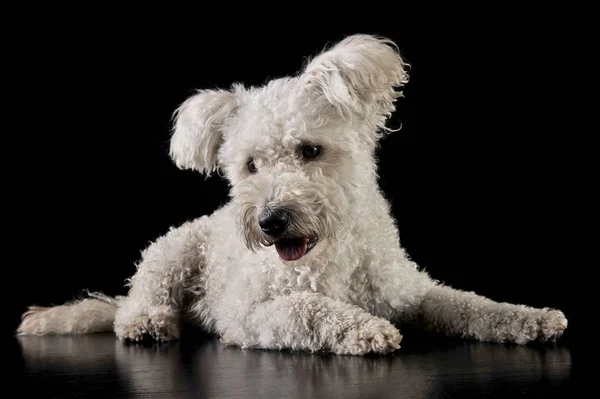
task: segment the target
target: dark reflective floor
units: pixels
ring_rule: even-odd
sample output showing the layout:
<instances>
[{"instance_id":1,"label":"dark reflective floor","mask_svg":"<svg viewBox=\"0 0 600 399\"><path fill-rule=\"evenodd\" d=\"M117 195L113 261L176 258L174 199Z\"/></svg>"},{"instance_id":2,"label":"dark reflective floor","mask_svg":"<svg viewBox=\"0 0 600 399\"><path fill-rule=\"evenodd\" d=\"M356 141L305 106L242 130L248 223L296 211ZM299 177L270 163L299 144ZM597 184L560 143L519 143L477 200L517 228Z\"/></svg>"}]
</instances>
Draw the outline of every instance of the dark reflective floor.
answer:
<instances>
[{"instance_id":1,"label":"dark reflective floor","mask_svg":"<svg viewBox=\"0 0 600 399\"><path fill-rule=\"evenodd\" d=\"M411 345L407 344L395 354L383 357L356 357L316 355L243 350L223 347L213 338L184 337L178 342L149 346L123 345L111 333L77 337L14 337L13 355L21 357L21 362L13 362L11 382L14 390L4 397L78 398L364 398L501 397L544 397L570 395L572 366L570 349L562 347L526 347L475 343L456 340L422 340Z\"/></svg>"}]
</instances>

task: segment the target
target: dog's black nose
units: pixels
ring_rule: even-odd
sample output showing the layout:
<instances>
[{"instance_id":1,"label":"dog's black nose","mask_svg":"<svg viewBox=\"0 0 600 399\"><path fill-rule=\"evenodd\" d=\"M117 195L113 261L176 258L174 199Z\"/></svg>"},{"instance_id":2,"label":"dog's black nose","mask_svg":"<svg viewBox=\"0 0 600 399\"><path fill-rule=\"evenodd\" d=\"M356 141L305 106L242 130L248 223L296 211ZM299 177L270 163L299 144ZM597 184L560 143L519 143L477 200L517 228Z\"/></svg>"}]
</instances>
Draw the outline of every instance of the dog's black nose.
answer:
<instances>
[{"instance_id":1,"label":"dog's black nose","mask_svg":"<svg viewBox=\"0 0 600 399\"><path fill-rule=\"evenodd\" d=\"M265 213L264 215L260 217L258 223L264 233L272 237L276 237L283 234L289 222L289 215L287 211L283 209L277 208Z\"/></svg>"}]
</instances>

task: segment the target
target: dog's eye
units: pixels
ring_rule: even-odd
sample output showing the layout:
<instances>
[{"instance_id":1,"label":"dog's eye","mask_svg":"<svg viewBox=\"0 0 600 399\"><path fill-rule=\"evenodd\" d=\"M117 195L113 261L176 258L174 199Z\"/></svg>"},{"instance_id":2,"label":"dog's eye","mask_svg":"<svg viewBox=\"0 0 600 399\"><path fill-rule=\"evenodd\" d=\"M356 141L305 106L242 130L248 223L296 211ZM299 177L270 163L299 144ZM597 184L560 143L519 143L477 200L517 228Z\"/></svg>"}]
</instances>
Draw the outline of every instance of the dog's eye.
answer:
<instances>
[{"instance_id":1,"label":"dog's eye","mask_svg":"<svg viewBox=\"0 0 600 399\"><path fill-rule=\"evenodd\" d=\"M321 151L321 146L317 145L306 145L301 148L303 158L306 159L311 159L316 157L320 155Z\"/></svg>"},{"instance_id":2,"label":"dog's eye","mask_svg":"<svg viewBox=\"0 0 600 399\"><path fill-rule=\"evenodd\" d=\"M253 174L257 172L257 169L254 163L254 161L252 158L248 160L247 165L248 171Z\"/></svg>"}]
</instances>

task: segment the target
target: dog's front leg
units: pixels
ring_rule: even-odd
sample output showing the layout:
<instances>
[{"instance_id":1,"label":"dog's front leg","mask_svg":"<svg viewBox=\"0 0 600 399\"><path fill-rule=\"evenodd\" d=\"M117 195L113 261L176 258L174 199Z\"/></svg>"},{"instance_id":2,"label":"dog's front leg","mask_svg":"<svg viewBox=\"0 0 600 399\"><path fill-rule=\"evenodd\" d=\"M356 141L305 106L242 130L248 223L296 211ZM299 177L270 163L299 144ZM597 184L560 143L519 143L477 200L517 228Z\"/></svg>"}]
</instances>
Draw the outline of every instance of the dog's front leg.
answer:
<instances>
[{"instance_id":1,"label":"dog's front leg","mask_svg":"<svg viewBox=\"0 0 600 399\"><path fill-rule=\"evenodd\" d=\"M383 354L396 350L399 346L402 337L397 329L386 320L372 315L357 307L322 295L310 292L298 292L283 296L278 296L255 305L246 311L241 320L228 318L217 322L217 328L224 344L250 348L300 350L313 352L320 351L332 352L337 354L362 355L371 352Z\"/></svg>"},{"instance_id":2,"label":"dog's front leg","mask_svg":"<svg viewBox=\"0 0 600 399\"><path fill-rule=\"evenodd\" d=\"M502 342L524 344L533 341L554 341L561 336L567 325L567 320L561 311L545 308L541 309L515 304L497 302L471 292L467 292L440 285L432 288L423 299L420 309L420 319L428 329L450 335L490 342Z\"/></svg>"},{"instance_id":3,"label":"dog's front leg","mask_svg":"<svg viewBox=\"0 0 600 399\"><path fill-rule=\"evenodd\" d=\"M130 280L130 289L128 294L119 304L116 314L114 327L117 338L133 341L139 341L149 338L161 341L167 341L179 338L180 311L184 305L184 297L190 293L185 288L192 284L201 271L202 266L201 247L205 240L204 217L174 228L151 244L144 251L136 273Z\"/></svg>"}]
</instances>

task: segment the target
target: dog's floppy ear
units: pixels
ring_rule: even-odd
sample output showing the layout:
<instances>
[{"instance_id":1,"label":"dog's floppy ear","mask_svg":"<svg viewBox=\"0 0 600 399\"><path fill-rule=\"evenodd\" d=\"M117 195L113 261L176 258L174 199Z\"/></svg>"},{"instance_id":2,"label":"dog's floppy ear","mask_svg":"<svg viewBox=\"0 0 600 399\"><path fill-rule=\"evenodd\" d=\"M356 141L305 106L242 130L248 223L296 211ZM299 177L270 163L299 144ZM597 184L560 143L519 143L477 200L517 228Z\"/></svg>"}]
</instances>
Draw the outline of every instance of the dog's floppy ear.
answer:
<instances>
[{"instance_id":1,"label":"dog's floppy ear","mask_svg":"<svg viewBox=\"0 0 600 399\"><path fill-rule=\"evenodd\" d=\"M222 129L228 117L232 115L237 107L238 103L236 94L230 91L220 90L199 90L196 94L185 100L175 111L173 131L170 142L170 155L177 166L182 169L194 169L208 176L218 168L218 149L222 140Z\"/></svg>"},{"instance_id":2,"label":"dog's floppy ear","mask_svg":"<svg viewBox=\"0 0 600 399\"><path fill-rule=\"evenodd\" d=\"M372 124L377 128L385 128L385 122L394 110L395 99L402 96L402 88L408 81L407 64L400 54L395 44L390 39L364 34L356 34L345 38L331 48L324 51L311 60L303 71L301 78L306 88L311 94L323 97L344 117L356 116Z\"/></svg>"}]
</instances>

